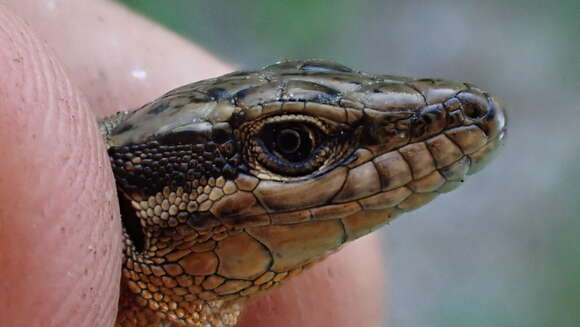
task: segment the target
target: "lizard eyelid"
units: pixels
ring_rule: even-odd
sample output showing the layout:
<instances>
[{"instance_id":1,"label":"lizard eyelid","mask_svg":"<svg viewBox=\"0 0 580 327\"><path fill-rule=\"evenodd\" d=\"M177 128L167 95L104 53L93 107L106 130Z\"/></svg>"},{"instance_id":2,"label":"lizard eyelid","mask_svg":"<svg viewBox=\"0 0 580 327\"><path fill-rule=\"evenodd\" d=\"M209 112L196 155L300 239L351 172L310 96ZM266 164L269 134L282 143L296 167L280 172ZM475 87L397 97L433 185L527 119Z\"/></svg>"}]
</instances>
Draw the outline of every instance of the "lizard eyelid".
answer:
<instances>
[{"instance_id":1,"label":"lizard eyelid","mask_svg":"<svg viewBox=\"0 0 580 327\"><path fill-rule=\"evenodd\" d=\"M249 123L244 129L249 131L246 139L245 154L248 163L259 171L277 175L283 178L297 178L320 173L331 165L339 155L336 145L342 142L346 134L339 124L311 116L290 114L292 115L283 115L271 116L258 121Z\"/></svg>"}]
</instances>

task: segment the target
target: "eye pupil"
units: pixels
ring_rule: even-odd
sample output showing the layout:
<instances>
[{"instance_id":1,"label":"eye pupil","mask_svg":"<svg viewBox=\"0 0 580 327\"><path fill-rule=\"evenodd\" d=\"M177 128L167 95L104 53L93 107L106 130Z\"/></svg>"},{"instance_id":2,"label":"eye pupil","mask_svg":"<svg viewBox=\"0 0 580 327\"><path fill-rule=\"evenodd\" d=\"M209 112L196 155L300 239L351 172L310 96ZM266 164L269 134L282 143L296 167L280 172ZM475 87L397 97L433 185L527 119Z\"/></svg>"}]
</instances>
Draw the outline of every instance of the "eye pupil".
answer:
<instances>
[{"instance_id":1,"label":"eye pupil","mask_svg":"<svg viewBox=\"0 0 580 327\"><path fill-rule=\"evenodd\" d=\"M316 130L312 127L302 123L278 123L265 126L260 134L260 138L268 151L273 157L287 162L298 163L306 160L311 156L317 145L317 141Z\"/></svg>"},{"instance_id":2,"label":"eye pupil","mask_svg":"<svg viewBox=\"0 0 580 327\"><path fill-rule=\"evenodd\" d=\"M244 149L247 162L257 171L262 173L269 172L276 176L294 177L305 176L316 172L328 167L329 160L334 160L333 153L334 145L342 145L337 151L343 151L342 142L344 138L341 130L335 130L332 123L313 117L294 114L272 116L256 122L248 122L248 128L241 131L246 131Z\"/></svg>"},{"instance_id":3,"label":"eye pupil","mask_svg":"<svg viewBox=\"0 0 580 327\"><path fill-rule=\"evenodd\" d=\"M289 154L296 152L300 147L302 142L300 133L296 130L287 128L280 131L277 136L276 144L280 151L284 153Z\"/></svg>"}]
</instances>

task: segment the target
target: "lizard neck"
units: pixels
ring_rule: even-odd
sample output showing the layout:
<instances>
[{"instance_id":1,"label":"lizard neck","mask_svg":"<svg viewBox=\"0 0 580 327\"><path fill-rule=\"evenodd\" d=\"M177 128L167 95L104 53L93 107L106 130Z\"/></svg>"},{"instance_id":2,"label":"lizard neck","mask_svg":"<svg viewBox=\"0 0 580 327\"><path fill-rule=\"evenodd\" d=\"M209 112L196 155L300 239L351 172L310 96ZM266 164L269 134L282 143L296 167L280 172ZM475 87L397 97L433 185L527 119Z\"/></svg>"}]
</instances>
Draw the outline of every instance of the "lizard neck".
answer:
<instances>
[{"instance_id":1,"label":"lizard neck","mask_svg":"<svg viewBox=\"0 0 580 327\"><path fill-rule=\"evenodd\" d=\"M133 269L140 264L135 262L131 256L135 253L135 249L130 240L125 237L125 253L119 305L119 310L115 327L158 326L162 327L193 326L216 327L233 327L237 323L241 308L241 302L234 299L214 298L209 298L209 292L204 293L202 283L207 287L209 278L177 279L181 283L173 285L176 280L166 276L158 276L152 272L162 270L159 265L152 264L149 271L143 271L139 268ZM184 301L190 305L183 306Z\"/></svg>"}]
</instances>

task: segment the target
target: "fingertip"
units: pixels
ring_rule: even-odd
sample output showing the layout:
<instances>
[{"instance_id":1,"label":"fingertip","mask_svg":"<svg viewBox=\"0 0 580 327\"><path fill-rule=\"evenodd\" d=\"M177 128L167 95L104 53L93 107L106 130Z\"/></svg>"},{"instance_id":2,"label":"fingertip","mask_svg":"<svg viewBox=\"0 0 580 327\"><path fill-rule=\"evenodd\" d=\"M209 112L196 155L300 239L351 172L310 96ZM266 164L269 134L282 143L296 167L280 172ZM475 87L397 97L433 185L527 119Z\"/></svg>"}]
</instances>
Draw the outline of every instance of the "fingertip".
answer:
<instances>
[{"instance_id":1,"label":"fingertip","mask_svg":"<svg viewBox=\"0 0 580 327\"><path fill-rule=\"evenodd\" d=\"M2 269L0 281L0 325L21 326L109 326L113 324L119 285L120 249L120 230L113 179L94 118L60 66L47 49L22 21L0 4L0 137L2 144L2 157L0 163L0 265Z\"/></svg>"}]
</instances>

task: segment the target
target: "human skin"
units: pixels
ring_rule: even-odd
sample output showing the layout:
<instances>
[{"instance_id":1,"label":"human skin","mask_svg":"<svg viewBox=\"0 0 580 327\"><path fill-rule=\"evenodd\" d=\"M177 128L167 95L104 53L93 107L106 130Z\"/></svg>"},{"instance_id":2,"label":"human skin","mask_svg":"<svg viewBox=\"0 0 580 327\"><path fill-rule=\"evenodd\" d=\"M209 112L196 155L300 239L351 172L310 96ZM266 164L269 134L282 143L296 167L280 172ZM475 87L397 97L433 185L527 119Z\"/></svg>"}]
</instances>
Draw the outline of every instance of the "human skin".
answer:
<instances>
[{"instance_id":1,"label":"human skin","mask_svg":"<svg viewBox=\"0 0 580 327\"><path fill-rule=\"evenodd\" d=\"M95 122L96 118L124 109L138 107L176 86L225 73L235 69L183 39L111 2L103 1L38 1L8 0L0 3L0 138L1 142L0 181L0 326L113 326L117 308L121 262L121 229L115 187L106 152ZM277 290L250 303L241 318L239 326L345 326L381 326L384 307L384 275L378 237L369 236L355 242Z\"/></svg>"}]
</instances>

